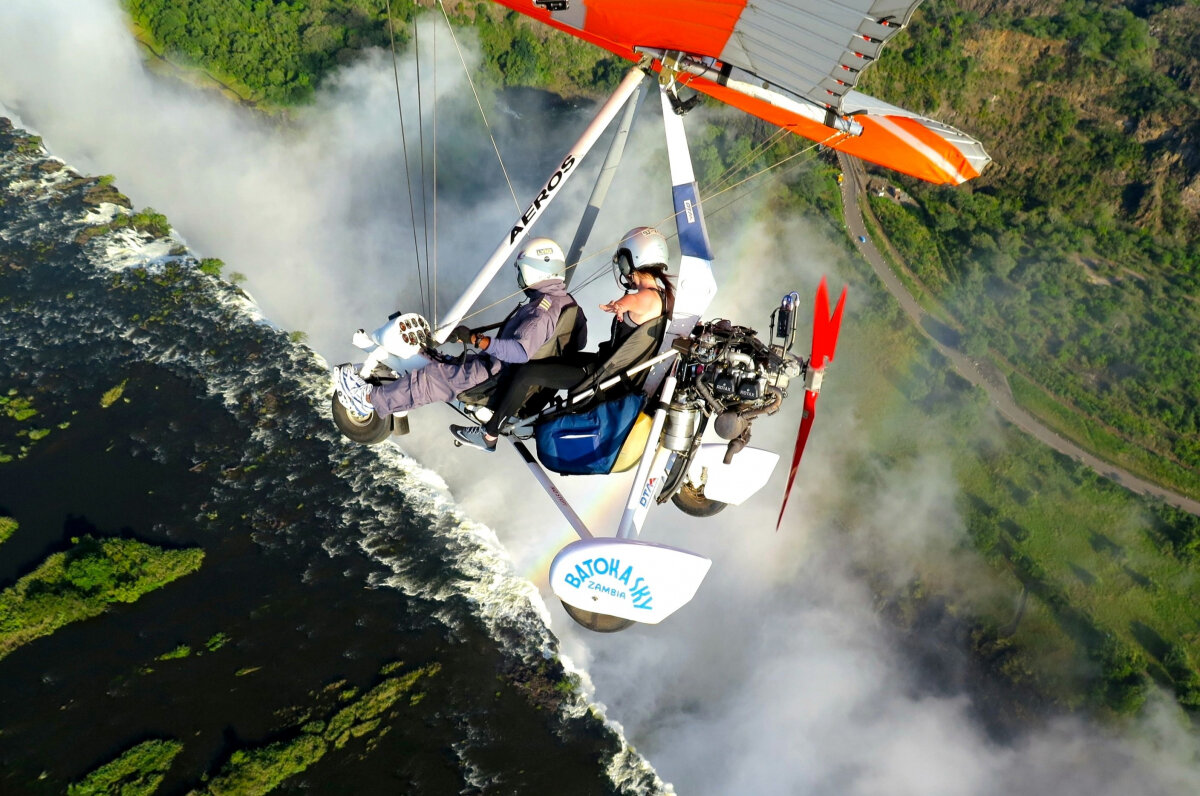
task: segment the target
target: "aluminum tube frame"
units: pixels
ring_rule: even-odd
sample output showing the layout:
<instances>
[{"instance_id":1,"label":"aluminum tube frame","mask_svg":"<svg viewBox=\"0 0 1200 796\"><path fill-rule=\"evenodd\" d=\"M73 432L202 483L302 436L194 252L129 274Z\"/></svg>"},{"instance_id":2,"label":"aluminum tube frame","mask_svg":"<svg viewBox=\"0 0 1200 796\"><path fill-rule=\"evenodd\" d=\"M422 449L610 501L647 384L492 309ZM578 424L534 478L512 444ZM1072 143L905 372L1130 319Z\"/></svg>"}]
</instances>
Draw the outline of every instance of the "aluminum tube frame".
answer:
<instances>
[{"instance_id":1,"label":"aluminum tube frame","mask_svg":"<svg viewBox=\"0 0 1200 796\"><path fill-rule=\"evenodd\" d=\"M517 249L541 214L561 191L562 186L576 170L576 166L590 150L646 76L641 68L636 66L631 69L551 175L525 212L517 219L504 239L489 258L464 293L450 309L445 319L435 331L434 338L438 344L443 343Z\"/></svg>"},{"instance_id":2,"label":"aluminum tube frame","mask_svg":"<svg viewBox=\"0 0 1200 796\"><path fill-rule=\"evenodd\" d=\"M665 419L676 387L675 367L673 366L663 383L658 406L655 413L647 440L616 535L617 537L626 539L635 537L639 534L647 512L656 495L653 494L656 483L661 480L662 474L655 475L653 469L660 459L659 453L666 453L661 447L660 439Z\"/></svg>"},{"instance_id":3,"label":"aluminum tube frame","mask_svg":"<svg viewBox=\"0 0 1200 796\"><path fill-rule=\"evenodd\" d=\"M681 254L677 274L675 303L670 322L659 351L669 350L676 338L688 337L718 291L711 266L714 256L707 231L691 158L683 118L673 111L667 87L660 83L659 90L672 186L672 200L675 211L674 219ZM668 366L664 364L651 371L645 382L645 390L652 391L662 382Z\"/></svg>"},{"instance_id":4,"label":"aluminum tube frame","mask_svg":"<svg viewBox=\"0 0 1200 796\"><path fill-rule=\"evenodd\" d=\"M622 158L626 143L635 117L645 97L646 83L642 82L636 94L627 101L624 112L615 131L603 165L598 175L593 190L578 226L567 256L568 269L566 283L569 285L585 246L591 233Z\"/></svg>"},{"instance_id":5,"label":"aluminum tube frame","mask_svg":"<svg viewBox=\"0 0 1200 796\"><path fill-rule=\"evenodd\" d=\"M677 53L651 47L634 47L635 51L651 56L664 64L664 69L669 69L703 78L735 92L767 103L851 136L860 136L863 132L863 125L798 95L787 95L759 84L752 83L724 75L718 70L684 53ZM749 76L753 73L738 70Z\"/></svg>"},{"instance_id":6,"label":"aluminum tube frame","mask_svg":"<svg viewBox=\"0 0 1200 796\"><path fill-rule=\"evenodd\" d=\"M513 444L539 483L581 539L590 539L594 536L566 499L554 484L544 469L537 461L523 441L513 440Z\"/></svg>"}]
</instances>

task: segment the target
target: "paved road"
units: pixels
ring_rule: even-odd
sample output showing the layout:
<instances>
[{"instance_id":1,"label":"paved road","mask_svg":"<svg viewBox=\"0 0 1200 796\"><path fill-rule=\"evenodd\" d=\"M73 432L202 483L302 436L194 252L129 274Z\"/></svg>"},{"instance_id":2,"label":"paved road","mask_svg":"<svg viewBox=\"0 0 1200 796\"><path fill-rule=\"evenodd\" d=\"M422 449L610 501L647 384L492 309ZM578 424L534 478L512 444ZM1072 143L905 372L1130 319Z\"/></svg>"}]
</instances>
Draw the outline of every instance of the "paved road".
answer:
<instances>
[{"instance_id":1,"label":"paved road","mask_svg":"<svg viewBox=\"0 0 1200 796\"><path fill-rule=\"evenodd\" d=\"M1168 503L1193 514L1200 515L1200 502L1163 488L1099 458L1045 426L1015 403L1005 376L987 363L982 365L955 348L946 345L928 333L926 324L931 320L890 268L867 233L858 204L859 193L865 190L866 178L861 161L839 153L839 160L845 177L841 187L843 206L849 234L886 288L895 298L917 327L951 363L961 376L986 391L990 402L1003 417L1025 432L1052 448L1077 460L1102 475L1133 491L1161 498ZM860 236L868 238L865 243L859 241Z\"/></svg>"}]
</instances>

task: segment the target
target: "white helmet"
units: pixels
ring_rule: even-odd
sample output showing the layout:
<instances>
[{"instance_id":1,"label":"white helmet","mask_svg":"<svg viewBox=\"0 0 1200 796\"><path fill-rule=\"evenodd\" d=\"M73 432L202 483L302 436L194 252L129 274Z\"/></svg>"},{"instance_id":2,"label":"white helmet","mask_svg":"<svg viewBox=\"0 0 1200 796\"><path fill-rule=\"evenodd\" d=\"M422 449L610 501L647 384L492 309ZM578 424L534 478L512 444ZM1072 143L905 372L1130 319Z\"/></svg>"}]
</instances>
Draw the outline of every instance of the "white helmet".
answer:
<instances>
[{"instance_id":1,"label":"white helmet","mask_svg":"<svg viewBox=\"0 0 1200 796\"><path fill-rule=\"evenodd\" d=\"M625 285L634 270L653 265L661 265L666 267L669 257L669 251L666 238L655 228L642 226L631 229L623 236L620 244L613 257L613 263L618 272L618 280Z\"/></svg>"},{"instance_id":2,"label":"white helmet","mask_svg":"<svg viewBox=\"0 0 1200 796\"><path fill-rule=\"evenodd\" d=\"M536 238L527 242L525 246L518 254L515 261L518 285L523 289L543 281L552 279L565 280L566 270L565 254L557 243L547 238Z\"/></svg>"}]
</instances>

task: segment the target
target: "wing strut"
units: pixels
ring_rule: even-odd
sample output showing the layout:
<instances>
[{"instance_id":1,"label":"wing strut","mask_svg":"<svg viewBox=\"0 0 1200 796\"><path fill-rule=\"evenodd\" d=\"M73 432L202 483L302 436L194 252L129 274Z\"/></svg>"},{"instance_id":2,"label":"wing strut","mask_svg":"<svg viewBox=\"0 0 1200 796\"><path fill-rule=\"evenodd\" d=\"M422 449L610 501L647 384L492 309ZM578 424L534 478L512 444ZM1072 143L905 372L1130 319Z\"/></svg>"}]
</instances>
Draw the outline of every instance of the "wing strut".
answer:
<instances>
[{"instance_id":1,"label":"wing strut","mask_svg":"<svg viewBox=\"0 0 1200 796\"><path fill-rule=\"evenodd\" d=\"M639 534L649 508L662 484L662 479L665 473L665 463L668 452L658 444L676 384L675 371L676 359L662 386L658 405L653 416L652 425L647 438L647 443L639 463L616 536L622 539L631 539Z\"/></svg>"},{"instance_id":2,"label":"wing strut","mask_svg":"<svg viewBox=\"0 0 1200 796\"><path fill-rule=\"evenodd\" d=\"M523 442L514 438L512 441L514 446L534 476L581 539L592 539L593 535L582 520L570 505L563 494L553 483L549 476Z\"/></svg>"},{"instance_id":3,"label":"wing strut","mask_svg":"<svg viewBox=\"0 0 1200 796\"><path fill-rule=\"evenodd\" d=\"M509 260L547 206L562 192L561 187L577 170L577 165L592 147L645 77L640 67L634 67L627 74L571 149L560 162L524 213L516 220L508 233L436 330L435 338L439 344L446 340L499 271Z\"/></svg>"},{"instance_id":4,"label":"wing strut","mask_svg":"<svg viewBox=\"0 0 1200 796\"><path fill-rule=\"evenodd\" d=\"M593 228L623 155L626 143L636 114L645 96L645 83L641 83L637 94L627 101L624 112L615 131L605 159L567 255L568 268L566 282L569 286L585 246Z\"/></svg>"},{"instance_id":5,"label":"wing strut","mask_svg":"<svg viewBox=\"0 0 1200 796\"><path fill-rule=\"evenodd\" d=\"M825 367L833 361L847 290L844 286L831 317L829 309L829 300L826 280L823 276L818 289L815 302L812 350L807 370L803 412L781 508L777 521L776 531L780 527L801 458L814 420L816 403L822 384Z\"/></svg>"}]
</instances>

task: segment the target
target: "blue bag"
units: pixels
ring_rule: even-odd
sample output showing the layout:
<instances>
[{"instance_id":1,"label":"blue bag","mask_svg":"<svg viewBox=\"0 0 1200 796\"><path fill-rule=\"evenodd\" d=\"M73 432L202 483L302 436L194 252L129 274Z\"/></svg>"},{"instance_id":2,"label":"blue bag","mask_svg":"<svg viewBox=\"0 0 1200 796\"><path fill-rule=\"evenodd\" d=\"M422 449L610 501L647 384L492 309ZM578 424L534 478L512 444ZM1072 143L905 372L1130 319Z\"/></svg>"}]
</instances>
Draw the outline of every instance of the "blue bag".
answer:
<instances>
[{"instance_id":1,"label":"blue bag","mask_svg":"<svg viewBox=\"0 0 1200 796\"><path fill-rule=\"evenodd\" d=\"M602 403L587 412L557 416L539 424L534 428L538 458L544 466L559 474L606 474L611 472L625 440L637 419L645 399L642 394L630 394L623 397Z\"/></svg>"}]
</instances>

